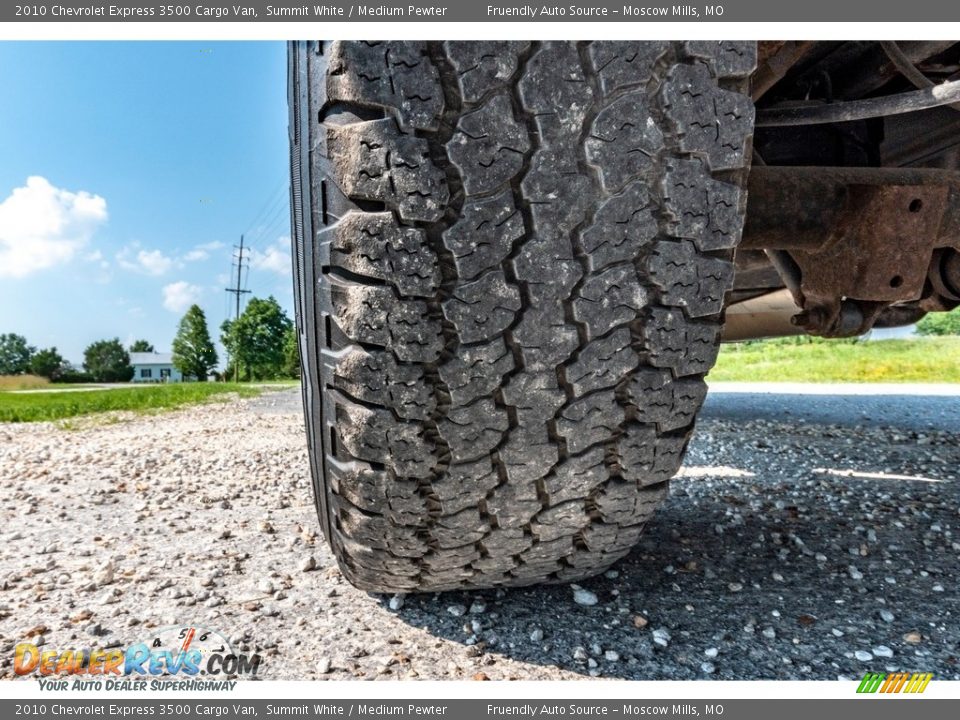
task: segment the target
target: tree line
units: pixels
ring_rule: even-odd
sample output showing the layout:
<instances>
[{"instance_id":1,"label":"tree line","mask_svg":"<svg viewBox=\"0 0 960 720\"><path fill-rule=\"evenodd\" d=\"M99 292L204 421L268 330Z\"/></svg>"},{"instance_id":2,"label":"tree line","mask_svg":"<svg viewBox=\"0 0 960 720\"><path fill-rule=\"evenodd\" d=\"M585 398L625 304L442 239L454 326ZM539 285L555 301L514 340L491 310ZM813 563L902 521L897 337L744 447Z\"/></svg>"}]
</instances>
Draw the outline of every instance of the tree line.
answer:
<instances>
[{"instance_id":1,"label":"tree line","mask_svg":"<svg viewBox=\"0 0 960 720\"><path fill-rule=\"evenodd\" d=\"M243 381L300 378L299 348L294 324L272 296L266 299L252 298L238 318L222 323L220 339L228 353L227 367L223 373L217 373L219 358L211 337L204 312L197 304L192 305L181 319L171 348L173 366L186 378L207 382L210 378ZM54 382L130 382L134 373L129 353L153 353L156 349L148 340L140 339L125 348L118 338L99 340L87 345L81 369L64 359L55 347L39 349L29 344L24 336L12 333L0 334L0 375L31 374L44 377Z\"/></svg>"}]
</instances>

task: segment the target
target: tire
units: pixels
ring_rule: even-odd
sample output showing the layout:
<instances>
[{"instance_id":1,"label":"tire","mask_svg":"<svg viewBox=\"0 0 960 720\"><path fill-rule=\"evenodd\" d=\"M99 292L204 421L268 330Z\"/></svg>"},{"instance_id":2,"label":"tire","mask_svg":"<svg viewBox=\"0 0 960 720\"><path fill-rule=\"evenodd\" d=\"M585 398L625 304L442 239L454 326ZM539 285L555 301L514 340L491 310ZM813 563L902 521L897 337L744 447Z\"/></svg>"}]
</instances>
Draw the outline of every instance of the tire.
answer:
<instances>
[{"instance_id":1,"label":"tire","mask_svg":"<svg viewBox=\"0 0 960 720\"><path fill-rule=\"evenodd\" d=\"M724 296L732 284L732 255L741 233L754 110L745 89L756 58L752 42L570 42L293 43L290 47L291 158L297 315L304 369L306 422L320 522L345 577L358 587L375 592L413 592L574 581L602 571L630 551L679 467L718 347Z\"/></svg>"}]
</instances>

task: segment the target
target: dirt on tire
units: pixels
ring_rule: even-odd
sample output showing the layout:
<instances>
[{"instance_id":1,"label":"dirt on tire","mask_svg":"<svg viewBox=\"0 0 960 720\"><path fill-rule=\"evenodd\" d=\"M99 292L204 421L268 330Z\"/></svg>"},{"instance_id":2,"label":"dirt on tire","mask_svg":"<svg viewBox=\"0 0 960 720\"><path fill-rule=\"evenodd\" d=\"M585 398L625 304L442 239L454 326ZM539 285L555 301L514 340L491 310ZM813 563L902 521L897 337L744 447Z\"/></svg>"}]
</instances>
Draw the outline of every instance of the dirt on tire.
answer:
<instances>
[{"instance_id":1,"label":"dirt on tire","mask_svg":"<svg viewBox=\"0 0 960 720\"><path fill-rule=\"evenodd\" d=\"M733 282L732 254L741 234L754 110L744 90L757 58L753 42L459 42L297 43L290 46L291 147L298 315L312 468L321 524L346 577L362 589L384 592L427 591L571 581L597 574L630 551L680 465L718 348L724 295Z\"/></svg>"}]
</instances>

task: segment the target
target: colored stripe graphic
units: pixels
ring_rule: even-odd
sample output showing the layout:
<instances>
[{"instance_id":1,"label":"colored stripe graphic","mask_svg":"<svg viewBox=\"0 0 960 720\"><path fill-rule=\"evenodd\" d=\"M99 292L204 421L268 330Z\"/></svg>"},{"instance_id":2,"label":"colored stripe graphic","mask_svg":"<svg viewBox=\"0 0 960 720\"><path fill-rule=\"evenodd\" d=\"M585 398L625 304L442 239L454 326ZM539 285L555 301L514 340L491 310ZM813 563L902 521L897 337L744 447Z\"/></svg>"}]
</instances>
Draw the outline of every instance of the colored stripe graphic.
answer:
<instances>
[{"instance_id":1,"label":"colored stripe graphic","mask_svg":"<svg viewBox=\"0 0 960 720\"><path fill-rule=\"evenodd\" d=\"M876 693L889 694L901 693L916 694L923 693L932 678L932 673L911 673L902 672L886 674L867 672L864 676L856 691L857 693L868 694Z\"/></svg>"}]
</instances>

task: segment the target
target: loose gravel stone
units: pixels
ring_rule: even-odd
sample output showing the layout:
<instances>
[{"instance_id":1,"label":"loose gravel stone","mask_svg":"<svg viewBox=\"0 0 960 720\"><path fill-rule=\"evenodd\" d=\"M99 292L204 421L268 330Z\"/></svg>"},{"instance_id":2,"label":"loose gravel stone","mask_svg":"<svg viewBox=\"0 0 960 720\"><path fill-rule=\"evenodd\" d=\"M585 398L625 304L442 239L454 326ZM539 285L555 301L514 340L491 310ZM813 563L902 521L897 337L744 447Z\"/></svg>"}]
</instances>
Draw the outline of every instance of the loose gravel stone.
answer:
<instances>
[{"instance_id":1,"label":"loose gravel stone","mask_svg":"<svg viewBox=\"0 0 960 720\"><path fill-rule=\"evenodd\" d=\"M405 599L403 595L395 594L390 599L388 603L389 608L394 611L398 611L403 608L405 603Z\"/></svg>"},{"instance_id":2,"label":"loose gravel stone","mask_svg":"<svg viewBox=\"0 0 960 720\"><path fill-rule=\"evenodd\" d=\"M573 585L573 598L576 603L583 606L595 606L598 602L598 598L596 594L579 586Z\"/></svg>"},{"instance_id":3,"label":"loose gravel stone","mask_svg":"<svg viewBox=\"0 0 960 720\"><path fill-rule=\"evenodd\" d=\"M652 633L654 641L658 646L667 647L671 639L671 634L664 628L657 628Z\"/></svg>"},{"instance_id":4,"label":"loose gravel stone","mask_svg":"<svg viewBox=\"0 0 960 720\"><path fill-rule=\"evenodd\" d=\"M858 650L853 654L857 660L861 662L868 662L873 659L873 655L869 652L862 650Z\"/></svg>"}]
</instances>

